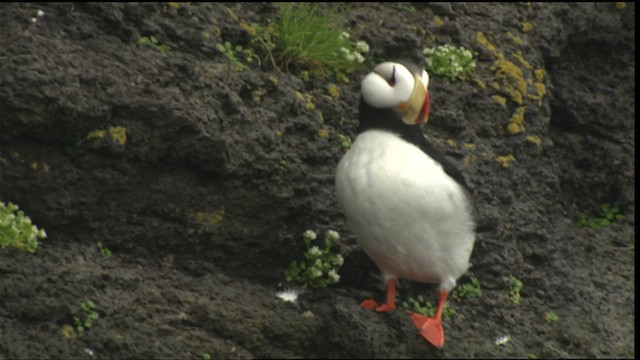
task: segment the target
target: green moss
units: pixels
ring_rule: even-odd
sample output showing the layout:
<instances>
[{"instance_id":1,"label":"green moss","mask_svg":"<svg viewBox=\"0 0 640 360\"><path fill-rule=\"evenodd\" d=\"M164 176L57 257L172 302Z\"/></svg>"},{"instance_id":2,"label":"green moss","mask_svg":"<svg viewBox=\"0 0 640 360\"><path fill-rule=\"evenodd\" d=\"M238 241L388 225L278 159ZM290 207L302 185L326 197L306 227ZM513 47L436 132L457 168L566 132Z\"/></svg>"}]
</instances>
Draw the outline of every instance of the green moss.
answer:
<instances>
[{"instance_id":1,"label":"green moss","mask_svg":"<svg viewBox=\"0 0 640 360\"><path fill-rule=\"evenodd\" d=\"M520 293L521 289L522 291L523 285L522 281L517 278L513 276L510 276L510 283L507 289L504 291L504 295L506 295L513 303L518 304L519 304L521 299Z\"/></svg>"},{"instance_id":2,"label":"green moss","mask_svg":"<svg viewBox=\"0 0 640 360\"><path fill-rule=\"evenodd\" d=\"M547 312L545 315L545 320L548 322L556 322L559 320L559 316L553 312Z\"/></svg>"},{"instance_id":3,"label":"green moss","mask_svg":"<svg viewBox=\"0 0 640 360\"><path fill-rule=\"evenodd\" d=\"M471 276L468 283L461 284L456 287L453 291L451 295L452 299L457 300L461 300L465 298L472 298L481 297L482 293L480 284L478 280L475 276Z\"/></svg>"}]
</instances>

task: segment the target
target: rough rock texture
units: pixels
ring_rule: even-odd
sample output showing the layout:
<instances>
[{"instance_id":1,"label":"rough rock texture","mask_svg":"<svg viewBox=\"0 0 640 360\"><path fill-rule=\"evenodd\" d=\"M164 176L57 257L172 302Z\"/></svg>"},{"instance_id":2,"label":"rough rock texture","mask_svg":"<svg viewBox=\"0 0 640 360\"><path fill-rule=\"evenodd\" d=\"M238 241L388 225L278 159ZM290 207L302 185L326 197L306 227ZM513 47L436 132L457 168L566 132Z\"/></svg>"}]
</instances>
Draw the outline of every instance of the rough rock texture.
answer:
<instances>
[{"instance_id":1,"label":"rough rock texture","mask_svg":"<svg viewBox=\"0 0 640 360\"><path fill-rule=\"evenodd\" d=\"M337 100L326 92L331 80L303 81L295 75L256 66L238 73L214 46L224 40L247 47L249 37L238 22L265 24L279 12L274 4L131 4L1 3L0 8L0 200L17 203L49 236L34 255L0 249L0 358L207 358L296 357L634 357L635 91L635 5L618 3L542 4L370 4L349 6L345 12L352 35L372 45L371 63L401 56L420 62L423 47L453 42L478 52L478 68L472 81L451 83L436 75L431 76L432 115L425 131L433 143L459 164L471 187L477 210L478 236L470 271L483 285L482 297L450 302L457 314L444 322L448 342L438 351L424 342L403 313L375 314L357 307L362 298L382 295L374 264L356 247L332 192L335 167L341 155L338 134L354 135L357 119L358 84L368 67L352 75L350 84L338 84L341 95ZM294 305L273 296L283 280L282 268L302 255L301 233L307 229L337 229L343 236L346 261L338 287L306 291ZM604 203L617 204L626 218L602 229L577 229L572 225L581 212L596 216ZM95 302L100 319L86 332L65 338L63 332L88 298ZM503 294L512 275L524 282L519 305ZM166 52L137 44L139 37L152 35L172 49ZM406 283L399 296L411 286L435 302L436 286ZM100 241L114 253L105 259L96 248ZM495 337L507 335L510 341L496 346ZM559 315L556 322L544 321L549 311ZM32 23L39 8L46 14Z\"/></svg>"}]
</instances>

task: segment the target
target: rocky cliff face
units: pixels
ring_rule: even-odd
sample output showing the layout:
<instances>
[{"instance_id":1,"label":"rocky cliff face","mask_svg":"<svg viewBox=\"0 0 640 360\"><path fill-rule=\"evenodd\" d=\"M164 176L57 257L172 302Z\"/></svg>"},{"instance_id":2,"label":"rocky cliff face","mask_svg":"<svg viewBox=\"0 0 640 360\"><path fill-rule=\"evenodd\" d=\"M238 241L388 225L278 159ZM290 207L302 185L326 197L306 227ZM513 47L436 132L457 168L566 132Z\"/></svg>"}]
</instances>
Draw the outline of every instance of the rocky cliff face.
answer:
<instances>
[{"instance_id":1,"label":"rocky cliff face","mask_svg":"<svg viewBox=\"0 0 640 360\"><path fill-rule=\"evenodd\" d=\"M634 320L635 128L635 5L630 3L535 4L366 4L347 8L348 27L371 45L374 60L404 57L420 62L423 47L451 43L477 51L478 65L473 81L451 83L432 74L431 84L432 115L424 133L462 168L476 203L479 234L470 269L483 287L482 297L451 302L457 314L444 322L448 340L442 352L424 343L403 313L376 314L360 309L357 302L370 295L380 296L375 266L353 244L354 238L337 206L333 191L334 169L342 153L337 134L354 135L357 119L358 82L369 69L353 74L348 84L338 83L339 98L328 94L329 81L303 81L295 75L255 66L238 73L214 46L222 41L246 45L249 37L238 22L264 24L278 13L273 4L5 4L0 5L0 200L17 203L49 236L34 255L0 249L0 354L6 358L67 357L127 358L378 357L622 357L634 355ZM302 231L336 229L343 235L345 263L338 286L304 292L296 303L285 303L273 295L283 281L282 268L302 256ZM617 205L625 219L598 229L574 227L577 218L600 218L603 204ZM69 332L82 302L92 299L100 318L82 335ZM518 305L504 295L512 276L523 282ZM435 303L435 287L408 283L399 292L419 291ZM154 36L171 51L136 44L142 36ZM99 241L114 254L105 259L95 247ZM495 345L497 336L508 336L505 345ZM547 313L556 313L558 321L545 321Z\"/></svg>"}]
</instances>

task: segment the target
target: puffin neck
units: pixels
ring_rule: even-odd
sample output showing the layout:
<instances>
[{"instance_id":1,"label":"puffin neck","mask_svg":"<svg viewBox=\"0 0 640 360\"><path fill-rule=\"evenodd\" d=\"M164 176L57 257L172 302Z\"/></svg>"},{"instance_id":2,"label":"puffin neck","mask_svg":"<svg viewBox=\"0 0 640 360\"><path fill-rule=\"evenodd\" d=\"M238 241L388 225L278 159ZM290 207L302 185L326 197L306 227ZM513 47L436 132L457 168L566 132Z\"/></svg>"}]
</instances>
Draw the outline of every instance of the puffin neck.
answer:
<instances>
[{"instance_id":1,"label":"puffin neck","mask_svg":"<svg viewBox=\"0 0 640 360\"><path fill-rule=\"evenodd\" d=\"M389 109L380 109L371 107L361 99L359 109L360 114L358 134L368 130L385 130L397 134L405 140L421 148L426 140L423 135L420 125L408 125L403 122L397 113Z\"/></svg>"},{"instance_id":2,"label":"puffin neck","mask_svg":"<svg viewBox=\"0 0 640 360\"><path fill-rule=\"evenodd\" d=\"M362 133L368 130L384 130L396 134L406 141L420 148L423 152L442 165L445 172L468 191L468 186L463 176L457 168L438 150L430 144L424 135L420 125L408 125L402 122L401 118L393 110L387 109L378 109L370 106L361 98L359 107L360 115L358 133Z\"/></svg>"}]
</instances>

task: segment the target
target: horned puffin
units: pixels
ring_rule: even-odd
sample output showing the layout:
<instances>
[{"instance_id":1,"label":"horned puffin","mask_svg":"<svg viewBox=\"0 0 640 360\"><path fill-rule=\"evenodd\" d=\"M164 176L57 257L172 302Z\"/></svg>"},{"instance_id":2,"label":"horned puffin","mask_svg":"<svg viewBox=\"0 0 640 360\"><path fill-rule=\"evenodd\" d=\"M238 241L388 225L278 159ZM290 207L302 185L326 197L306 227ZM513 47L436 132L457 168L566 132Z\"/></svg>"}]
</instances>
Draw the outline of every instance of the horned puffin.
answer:
<instances>
[{"instance_id":1,"label":"horned puffin","mask_svg":"<svg viewBox=\"0 0 640 360\"><path fill-rule=\"evenodd\" d=\"M428 120L430 105L428 88L429 77L426 71L412 63L401 61L379 63L361 82L358 134L350 149L339 162L336 172L336 195L360 246L381 270L386 288L386 303L380 305L372 299L362 301L361 307L382 312L394 310L397 278L402 278L439 284L438 308L433 318L414 313L408 313L424 339L440 349L444 344L444 333L441 320L443 309L450 291L455 287L457 279L467 271L475 239L472 205L465 179L459 170L428 142L420 127Z\"/></svg>"}]
</instances>

